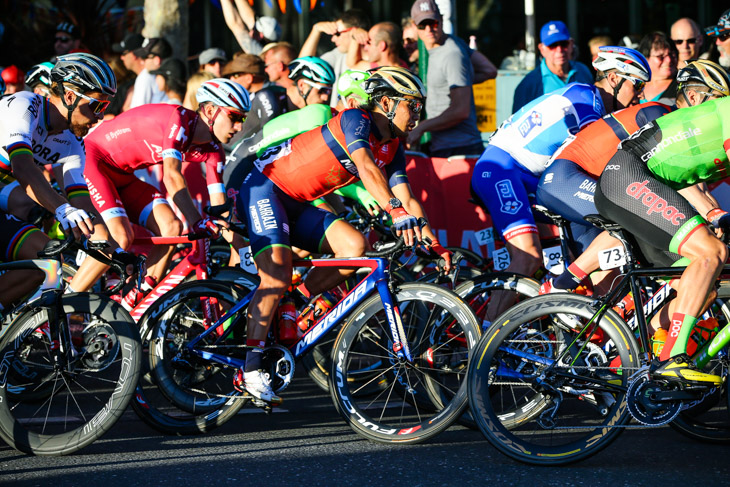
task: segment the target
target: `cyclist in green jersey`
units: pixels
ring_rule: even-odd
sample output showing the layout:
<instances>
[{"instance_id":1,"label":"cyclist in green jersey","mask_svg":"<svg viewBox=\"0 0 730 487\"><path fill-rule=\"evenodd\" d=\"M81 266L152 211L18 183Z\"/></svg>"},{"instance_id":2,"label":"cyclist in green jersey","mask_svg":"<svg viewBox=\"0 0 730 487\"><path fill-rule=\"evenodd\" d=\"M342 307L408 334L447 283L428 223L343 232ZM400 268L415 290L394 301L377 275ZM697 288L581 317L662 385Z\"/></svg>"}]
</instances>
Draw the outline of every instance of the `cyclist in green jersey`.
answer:
<instances>
[{"instance_id":1,"label":"cyclist in green jersey","mask_svg":"<svg viewBox=\"0 0 730 487\"><path fill-rule=\"evenodd\" d=\"M687 188L701 182L712 182L728 176L730 148L730 97L718 98L719 92L709 89L702 94L708 99L705 103L670 113L648 124L620 144L619 149L601 174L595 194L595 204L601 214L621 225L640 239L673 255L684 257L689 264L676 288L677 292L666 342L658 360L653 364L652 373L655 377L685 384L721 385L721 377L698 371L686 353L689 333L708 304L713 285L728 256L728 249L709 228L709 224L723 232L730 232L730 214L717 207L717 201L700 191L686 192Z\"/></svg>"}]
</instances>

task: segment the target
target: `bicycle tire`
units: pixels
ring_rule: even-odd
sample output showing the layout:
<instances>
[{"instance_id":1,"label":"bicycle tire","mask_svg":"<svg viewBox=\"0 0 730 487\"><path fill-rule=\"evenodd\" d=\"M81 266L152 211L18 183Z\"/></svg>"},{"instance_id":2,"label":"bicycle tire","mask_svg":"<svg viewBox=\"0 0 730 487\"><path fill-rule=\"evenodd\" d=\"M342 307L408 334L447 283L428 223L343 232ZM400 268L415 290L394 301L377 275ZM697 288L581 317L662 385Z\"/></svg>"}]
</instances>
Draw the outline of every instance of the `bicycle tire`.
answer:
<instances>
[{"instance_id":1,"label":"bicycle tire","mask_svg":"<svg viewBox=\"0 0 730 487\"><path fill-rule=\"evenodd\" d=\"M384 443L413 443L425 441L446 429L458 418L466 406L466 388L465 377L470 351L479 335L476 317L466 304L452 292L432 284L408 283L400 286L395 295L400 317L414 361L410 364L398 360L390 341L391 335L386 315L393 310L385 310L379 296L374 294L352 312L337 337L333 347L335 359L332 364L330 393L337 410L357 433L369 439ZM425 377L449 392L449 399L442 404L429 403L430 399L426 392ZM384 384L377 394L363 394L359 391L373 383ZM454 364L451 370L444 365Z\"/></svg>"},{"instance_id":2,"label":"bicycle tire","mask_svg":"<svg viewBox=\"0 0 730 487\"><path fill-rule=\"evenodd\" d=\"M224 309L228 309L245 296L236 287L219 282L202 280L183 283L160 298L145 314L140 322L148 331L148 359L149 375L142 376L133 406L136 413L149 425L165 434L191 435L209 432L223 424L236 414L248 400L243 394L233 389L234 368L224 369L195 360L189 369L177 369L170 364L174 357L166 347L171 346L167 339L180 328L189 328L193 335L203 331L194 324L202 320L199 316L202 298L215 298ZM235 324L236 337L229 342L233 347L245 342L245 322ZM186 341L175 344L179 351ZM174 337L179 340L182 336L178 334ZM245 317L245 309L240 314Z\"/></svg>"},{"instance_id":3,"label":"bicycle tire","mask_svg":"<svg viewBox=\"0 0 730 487\"><path fill-rule=\"evenodd\" d=\"M566 326L562 318L568 315L580 320L583 327L594 314L591 299L582 296L551 294L532 298L516 305L500 316L483 335L474 351L468 377L470 409L483 435L502 453L518 461L534 465L561 465L583 460L609 445L617 436L630 418L625 398L629 375L639 367L639 347L625 323L610 309L595 327L591 324L590 340L576 338L577 333ZM567 349L576 361L569 363L556 361L560 353ZM579 340L571 349L567 348L574 340Z\"/></svg>"},{"instance_id":4,"label":"bicycle tire","mask_svg":"<svg viewBox=\"0 0 730 487\"><path fill-rule=\"evenodd\" d=\"M48 332L47 312L41 308L30 309L14 320L0 338L0 356L5 367L0 368L0 436L11 446L22 452L38 455L63 455L72 453L90 444L108 431L122 414L132 398L138 378L141 364L141 347L139 335L130 315L119 304L104 296L83 293L62 295L62 304L69 324L70 334L76 354L67 364L56 364L54 350L58 348ZM23 394L24 387L44 388L47 394L40 400L36 394ZM41 379L26 380L34 376Z\"/></svg>"}]
</instances>

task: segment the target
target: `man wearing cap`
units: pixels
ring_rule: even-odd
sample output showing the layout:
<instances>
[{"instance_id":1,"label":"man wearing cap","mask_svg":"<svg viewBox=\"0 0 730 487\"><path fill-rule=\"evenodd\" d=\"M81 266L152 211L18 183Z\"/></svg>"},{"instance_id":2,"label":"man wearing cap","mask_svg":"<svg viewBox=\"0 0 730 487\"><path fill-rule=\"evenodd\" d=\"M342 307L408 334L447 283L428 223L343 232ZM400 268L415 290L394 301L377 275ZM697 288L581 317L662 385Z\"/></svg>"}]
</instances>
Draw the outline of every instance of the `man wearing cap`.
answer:
<instances>
[{"instance_id":1,"label":"man wearing cap","mask_svg":"<svg viewBox=\"0 0 730 487\"><path fill-rule=\"evenodd\" d=\"M265 45L271 42L277 42L281 36L281 27L276 19L272 17L264 16L257 18L252 8L247 1L242 0L230 0L221 0L221 5L226 23L244 52L256 55L260 55Z\"/></svg>"},{"instance_id":2,"label":"man wearing cap","mask_svg":"<svg viewBox=\"0 0 730 487\"><path fill-rule=\"evenodd\" d=\"M164 60L158 69L149 72L156 77L156 82L159 89L166 95L167 99L166 103L178 105L182 105L185 93L187 76L185 63L178 59L171 57Z\"/></svg>"},{"instance_id":3,"label":"man wearing cap","mask_svg":"<svg viewBox=\"0 0 730 487\"><path fill-rule=\"evenodd\" d=\"M69 22L62 22L57 25L54 41L54 49L56 56L67 54L80 48L80 40L77 27L73 24Z\"/></svg>"},{"instance_id":4,"label":"man wearing cap","mask_svg":"<svg viewBox=\"0 0 730 487\"><path fill-rule=\"evenodd\" d=\"M472 89L474 72L468 46L460 39L443 33L441 14L434 0L418 0L412 5L411 16L418 29L418 35L428 51L429 60L427 73L425 77L428 94L426 101L426 111L428 119L422 121L409 133L407 141L410 145L417 142L425 132L431 132L430 154L435 157L449 157L453 155L481 154L484 149L476 123L476 113Z\"/></svg>"},{"instance_id":5,"label":"man wearing cap","mask_svg":"<svg viewBox=\"0 0 730 487\"><path fill-rule=\"evenodd\" d=\"M139 73L135 82L133 95L130 108L134 108L149 103L163 103L167 101L167 96L158 88L155 76L149 72L159 68L163 59L170 57L172 53L172 49L168 41L163 38L145 38L142 43L141 47L135 50L134 54L138 57L144 60L144 69Z\"/></svg>"},{"instance_id":6,"label":"man wearing cap","mask_svg":"<svg viewBox=\"0 0 730 487\"><path fill-rule=\"evenodd\" d=\"M569 83L575 82L592 84L594 80L591 71L583 64L575 61L571 61L574 47L573 41L566 25L561 21L549 21L541 28L538 48L542 59L539 65L520 82L515 91L512 111L515 112L531 101L546 93L549 93L563 87Z\"/></svg>"},{"instance_id":7,"label":"man wearing cap","mask_svg":"<svg viewBox=\"0 0 730 487\"><path fill-rule=\"evenodd\" d=\"M137 75L144 69L144 59L139 57L135 53L135 51L141 48L145 38L141 34L135 33L128 33L121 42L112 44L112 51L120 55L120 58L127 69L133 72Z\"/></svg>"},{"instance_id":8,"label":"man wearing cap","mask_svg":"<svg viewBox=\"0 0 730 487\"><path fill-rule=\"evenodd\" d=\"M222 67L226 62L227 60L225 52L219 48L210 48L201 52L198 58L199 66L200 66L199 70L211 73L217 78L221 77L222 71Z\"/></svg>"},{"instance_id":9,"label":"man wearing cap","mask_svg":"<svg viewBox=\"0 0 730 487\"><path fill-rule=\"evenodd\" d=\"M711 37L717 49L717 59L713 59L711 55L710 60L717 61L720 65L724 67L726 71L730 72L730 9L723 12L716 25L705 28L705 34Z\"/></svg>"},{"instance_id":10,"label":"man wearing cap","mask_svg":"<svg viewBox=\"0 0 730 487\"><path fill-rule=\"evenodd\" d=\"M5 95L12 94L19 92L24 91L25 87L25 73L16 66L12 64L1 71L0 75L5 84Z\"/></svg>"}]
</instances>

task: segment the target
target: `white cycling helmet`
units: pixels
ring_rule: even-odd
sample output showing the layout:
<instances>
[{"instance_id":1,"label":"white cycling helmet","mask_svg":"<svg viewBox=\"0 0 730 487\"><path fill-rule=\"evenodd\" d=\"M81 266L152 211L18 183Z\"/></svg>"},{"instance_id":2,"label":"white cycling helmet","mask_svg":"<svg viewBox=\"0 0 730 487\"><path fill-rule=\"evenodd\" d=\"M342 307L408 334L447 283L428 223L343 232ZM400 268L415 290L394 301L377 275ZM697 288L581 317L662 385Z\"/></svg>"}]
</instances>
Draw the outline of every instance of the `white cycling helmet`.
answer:
<instances>
[{"instance_id":1,"label":"white cycling helmet","mask_svg":"<svg viewBox=\"0 0 730 487\"><path fill-rule=\"evenodd\" d=\"M196 93L196 98L199 104L209 102L218 106L231 108L245 113L249 111L251 107L250 97L248 91L240 85L228 79L220 78L216 78L202 83Z\"/></svg>"},{"instance_id":2,"label":"white cycling helmet","mask_svg":"<svg viewBox=\"0 0 730 487\"><path fill-rule=\"evenodd\" d=\"M74 86L80 93L97 92L112 96L116 95L117 85L116 78L111 68L106 62L94 55L85 53L73 53L57 56L57 60L51 71L51 82L64 83Z\"/></svg>"},{"instance_id":3,"label":"white cycling helmet","mask_svg":"<svg viewBox=\"0 0 730 487\"><path fill-rule=\"evenodd\" d=\"M602 72L617 71L646 82L650 81L651 77L651 70L645 57L639 52L631 48L615 46L602 46L592 62L592 66L597 70Z\"/></svg>"}]
</instances>

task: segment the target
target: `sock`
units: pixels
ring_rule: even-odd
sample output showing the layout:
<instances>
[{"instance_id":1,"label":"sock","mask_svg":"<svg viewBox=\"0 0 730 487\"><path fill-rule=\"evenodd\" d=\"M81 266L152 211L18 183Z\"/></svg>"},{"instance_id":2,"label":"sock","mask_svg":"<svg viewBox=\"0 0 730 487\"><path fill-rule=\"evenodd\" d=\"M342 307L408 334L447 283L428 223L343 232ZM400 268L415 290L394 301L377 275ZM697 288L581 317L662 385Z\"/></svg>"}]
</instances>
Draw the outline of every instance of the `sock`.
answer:
<instances>
[{"instance_id":1,"label":"sock","mask_svg":"<svg viewBox=\"0 0 730 487\"><path fill-rule=\"evenodd\" d=\"M672 319L664 347L660 355L660 360L664 361L679 354L686 353L689 336L697 321L696 317L675 312L672 316Z\"/></svg>"},{"instance_id":2,"label":"sock","mask_svg":"<svg viewBox=\"0 0 730 487\"><path fill-rule=\"evenodd\" d=\"M154 277L150 276L146 276L142 284L141 289L142 291L146 293L152 290L157 285L157 281Z\"/></svg>"},{"instance_id":3,"label":"sock","mask_svg":"<svg viewBox=\"0 0 730 487\"><path fill-rule=\"evenodd\" d=\"M66 287L64 294L68 294L75 293L76 291L72 289L70 282Z\"/></svg>"},{"instance_id":4,"label":"sock","mask_svg":"<svg viewBox=\"0 0 730 487\"><path fill-rule=\"evenodd\" d=\"M574 263L568 267L568 269L553 280L553 286L558 289L564 289L575 290L588 275Z\"/></svg>"},{"instance_id":5,"label":"sock","mask_svg":"<svg viewBox=\"0 0 730 487\"><path fill-rule=\"evenodd\" d=\"M263 349L265 345L265 341L255 340L247 340L246 345L253 348L247 352L245 365L244 372L250 372L258 370L261 368Z\"/></svg>"}]
</instances>

